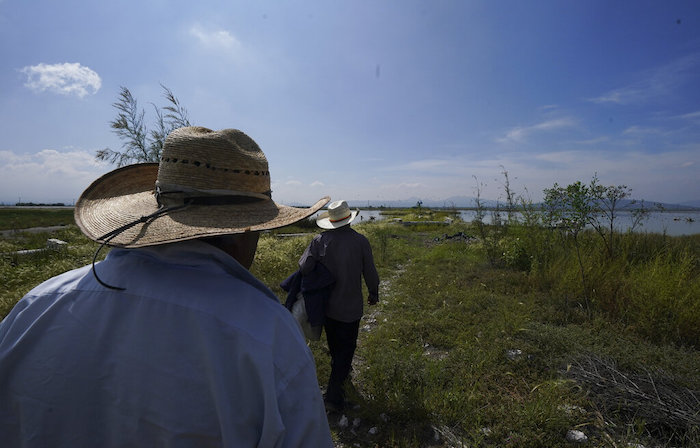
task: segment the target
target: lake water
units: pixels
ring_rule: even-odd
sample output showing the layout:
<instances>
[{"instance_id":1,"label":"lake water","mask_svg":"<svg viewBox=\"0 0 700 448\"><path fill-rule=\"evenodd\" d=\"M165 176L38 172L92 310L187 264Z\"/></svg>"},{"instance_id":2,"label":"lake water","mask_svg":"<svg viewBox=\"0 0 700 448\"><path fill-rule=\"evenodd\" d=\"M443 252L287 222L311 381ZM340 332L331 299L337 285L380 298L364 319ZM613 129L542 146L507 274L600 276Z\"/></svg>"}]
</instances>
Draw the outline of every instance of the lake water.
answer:
<instances>
[{"instance_id":1,"label":"lake water","mask_svg":"<svg viewBox=\"0 0 700 448\"><path fill-rule=\"evenodd\" d=\"M650 213L649 217L643 222L642 226L639 226L634 230L638 232L659 233L665 233L672 236L700 234L700 211L694 211L672 212L668 212L656 212ZM616 219L618 231L627 231L633 223L633 219L631 213L627 212L620 212ZM379 220L384 219L379 210L361 210L353 224L364 222L372 219ZM472 222L477 213L472 210L461 210L460 215L461 219L466 222ZM483 222L490 223L492 218L491 211L487 211ZM505 214L503 212L500 217L505 218Z\"/></svg>"},{"instance_id":2,"label":"lake water","mask_svg":"<svg viewBox=\"0 0 700 448\"><path fill-rule=\"evenodd\" d=\"M700 209L699 211L665 212L652 212L644 222L642 226L639 226L634 230L638 232L661 233L665 233L672 236L700 234ZM378 210L363 210L361 209L353 225L367 221L386 219ZM620 212L616 219L618 231L627 231L632 224L633 220L630 212ZM472 222L476 215L476 212L472 210L459 210L460 218L466 222ZM491 224L492 216L491 211L485 211L484 223ZM66 208L62 207L38 206L40 207L23 206L22 209L33 208ZM501 213L502 220L506 217L505 213ZM5 208L18 208L11 206L2 206ZM516 213L517 218L522 215Z\"/></svg>"}]
</instances>

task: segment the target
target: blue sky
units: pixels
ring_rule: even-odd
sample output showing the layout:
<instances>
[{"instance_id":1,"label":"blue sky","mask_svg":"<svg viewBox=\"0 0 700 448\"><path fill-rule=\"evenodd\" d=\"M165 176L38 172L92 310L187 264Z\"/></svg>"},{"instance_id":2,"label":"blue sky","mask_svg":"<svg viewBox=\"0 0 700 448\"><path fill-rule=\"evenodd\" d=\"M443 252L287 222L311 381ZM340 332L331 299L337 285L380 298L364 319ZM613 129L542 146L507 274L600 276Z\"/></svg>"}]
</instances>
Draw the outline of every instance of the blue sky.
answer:
<instances>
[{"instance_id":1,"label":"blue sky","mask_svg":"<svg viewBox=\"0 0 700 448\"><path fill-rule=\"evenodd\" d=\"M151 118L149 103L164 105L160 83L170 88L185 106L193 123L214 129L239 128L255 139L269 158L275 201L304 204L325 195L351 200L437 199L474 195L478 179L485 199L503 198L501 171L508 170L513 190L539 201L545 188L598 176L603 184L628 184L636 198L652 201L679 202L700 200L700 2L690 1L520 1L414 0L296 1L210 1L128 0L116 2L25 0L0 0L0 202L31 201L72 202L93 179L116 167L94 161L94 153L103 147L119 148L121 143L109 127L120 86L128 87Z\"/></svg>"}]
</instances>

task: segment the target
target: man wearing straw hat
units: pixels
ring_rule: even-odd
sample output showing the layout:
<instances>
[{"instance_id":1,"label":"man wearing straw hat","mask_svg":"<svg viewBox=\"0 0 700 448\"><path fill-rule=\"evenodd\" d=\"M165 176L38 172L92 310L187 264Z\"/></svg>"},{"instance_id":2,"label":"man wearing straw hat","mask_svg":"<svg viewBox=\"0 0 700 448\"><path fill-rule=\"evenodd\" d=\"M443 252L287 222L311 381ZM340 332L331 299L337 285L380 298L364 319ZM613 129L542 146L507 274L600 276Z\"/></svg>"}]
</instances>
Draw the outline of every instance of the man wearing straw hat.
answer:
<instances>
[{"instance_id":1,"label":"man wearing straw hat","mask_svg":"<svg viewBox=\"0 0 700 448\"><path fill-rule=\"evenodd\" d=\"M291 314L279 302L274 294L248 272L257 247L259 231L285 226L314 214L329 200L325 197L308 209L289 207L272 202L267 159L254 141L243 132L230 129L216 132L199 126L175 130L166 138L160 163L130 165L105 174L86 189L75 206L75 221L85 235L99 243L113 247L104 261L54 277L29 292L0 324L0 443L4 446L93 446L262 447L333 446L312 357Z\"/></svg>"},{"instance_id":2,"label":"man wearing straw hat","mask_svg":"<svg viewBox=\"0 0 700 448\"><path fill-rule=\"evenodd\" d=\"M350 373L358 336L360 320L363 314L363 301L362 280L363 276L368 290L368 304L373 305L378 302L379 277L374 262L370 244L366 237L352 229L350 223L357 217L358 211L351 211L346 201L340 200L329 204L327 211L320 214L316 221L317 225L326 231L315 237L305 251L299 261L301 274L306 275L313 271L316 263L321 263L328 269L335 279L335 285L325 306L326 319L324 325L331 358L331 372L325 398L327 408L334 410L342 410L347 404L345 397L344 385Z\"/></svg>"}]
</instances>

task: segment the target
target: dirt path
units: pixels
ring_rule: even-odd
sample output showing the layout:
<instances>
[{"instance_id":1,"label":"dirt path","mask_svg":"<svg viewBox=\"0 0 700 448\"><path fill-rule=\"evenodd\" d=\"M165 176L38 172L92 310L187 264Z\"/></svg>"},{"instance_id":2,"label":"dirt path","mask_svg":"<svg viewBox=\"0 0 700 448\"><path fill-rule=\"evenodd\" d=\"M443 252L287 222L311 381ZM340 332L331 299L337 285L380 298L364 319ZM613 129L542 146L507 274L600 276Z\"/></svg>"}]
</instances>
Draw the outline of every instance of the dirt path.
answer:
<instances>
[{"instance_id":1,"label":"dirt path","mask_svg":"<svg viewBox=\"0 0 700 448\"><path fill-rule=\"evenodd\" d=\"M383 432L383 423L389 423L389 417L383 414L380 415L380 420L371 421L362 419L357 416L362 413L357 409L341 414L328 415L331 428L339 434L339 440L335 441L335 448L343 448L375 446L375 435ZM359 372L366 368L366 362L361 355L361 348L366 335L385 322L391 316L385 316L382 305L393 299L393 286L404 274L412 262L409 258L405 264L397 266L390 276L380 282L379 293L380 301L378 305L365 308L366 313L363 317L360 326L360 334L358 340L358 348L353 361L353 368L351 375L352 382L359 387L357 392L362 396L361 383L355 379ZM431 425L433 432L433 437L423 446L434 447L463 446L462 441L445 426ZM439 356L438 352L433 354L431 349L427 349L426 355Z\"/></svg>"},{"instance_id":2,"label":"dirt path","mask_svg":"<svg viewBox=\"0 0 700 448\"><path fill-rule=\"evenodd\" d=\"M382 312L382 304L387 302L385 301L392 296L392 284L406 271L406 265L398 265L390 277L381 281L380 280L379 293L379 304L372 306L366 306L366 314L363 316L360 327L360 334L372 331L380 323ZM356 355L355 358L355 362L360 366L364 363L363 362L360 357ZM360 347L362 342L363 337L360 337L358 341L358 347ZM407 260L407 264L412 261Z\"/></svg>"},{"instance_id":3,"label":"dirt path","mask_svg":"<svg viewBox=\"0 0 700 448\"><path fill-rule=\"evenodd\" d=\"M335 441L335 448L345 448L367 446L374 446L374 435L382 430L380 422L360 418L361 413L359 409L351 409L341 413L329 413L329 423L332 429L339 434L339 440ZM357 344L358 349L353 360L353 368L351 372L351 379L354 385L359 385L358 393L362 394L361 385L356 378L357 374L366 368L366 362L360 354L364 339L364 336L386 320L383 316L383 304L392 299L392 285L406 270L405 265L399 265L388 278L381 280L379 288L379 304L372 306L365 305L365 313L360 324L360 333ZM386 416L382 415L381 417L386 423Z\"/></svg>"}]
</instances>

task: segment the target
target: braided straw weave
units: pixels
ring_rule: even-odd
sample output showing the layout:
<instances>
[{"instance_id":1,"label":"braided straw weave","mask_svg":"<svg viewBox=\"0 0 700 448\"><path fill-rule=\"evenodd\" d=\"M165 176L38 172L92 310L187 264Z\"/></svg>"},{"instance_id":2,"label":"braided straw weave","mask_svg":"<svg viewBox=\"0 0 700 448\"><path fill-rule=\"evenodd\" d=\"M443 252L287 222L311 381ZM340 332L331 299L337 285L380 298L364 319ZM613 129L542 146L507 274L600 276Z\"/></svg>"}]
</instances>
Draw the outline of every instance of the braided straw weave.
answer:
<instances>
[{"instance_id":1,"label":"braided straw weave","mask_svg":"<svg viewBox=\"0 0 700 448\"><path fill-rule=\"evenodd\" d=\"M266 158L256 143L243 132L232 129L213 131L200 127L188 127L175 130L166 138L160 163L136 164L117 169L97 179L82 194L75 206L75 221L84 234L95 241L112 231L159 210L155 188L157 182L162 191L200 191L209 194L231 194L254 197L254 201L245 201L220 205L190 205L167 213L145 223L139 223L118 234L109 241L109 245L124 247L141 247L210 236L265 230L286 226L312 215L327 203L329 198L322 198L309 208L299 208L280 205L267 198L270 194L270 175Z\"/></svg>"},{"instance_id":2,"label":"braided straw weave","mask_svg":"<svg viewBox=\"0 0 700 448\"><path fill-rule=\"evenodd\" d=\"M158 181L164 184L181 185L200 190L236 190L265 193L270 191L270 178L267 159L256 143L244 133L234 129L216 132L198 126L174 131L167 137L158 173Z\"/></svg>"}]
</instances>

